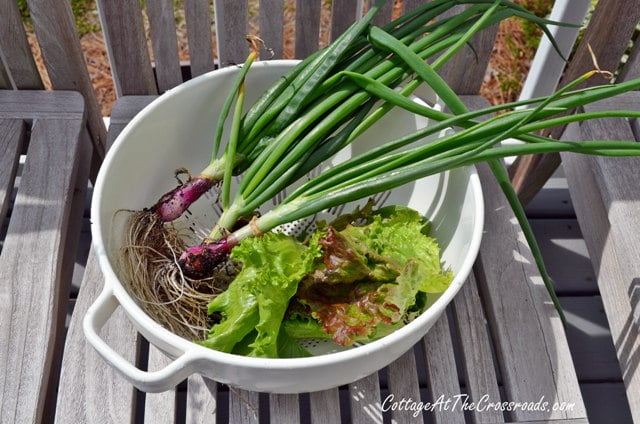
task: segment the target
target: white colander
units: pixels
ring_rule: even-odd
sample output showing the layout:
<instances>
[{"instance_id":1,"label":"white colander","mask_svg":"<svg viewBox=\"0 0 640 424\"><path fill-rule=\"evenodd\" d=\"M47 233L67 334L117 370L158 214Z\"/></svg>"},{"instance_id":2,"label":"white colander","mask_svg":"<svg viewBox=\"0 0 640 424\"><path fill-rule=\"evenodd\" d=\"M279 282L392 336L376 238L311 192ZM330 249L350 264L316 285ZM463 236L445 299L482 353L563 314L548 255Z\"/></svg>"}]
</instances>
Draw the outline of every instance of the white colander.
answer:
<instances>
[{"instance_id":1,"label":"white colander","mask_svg":"<svg viewBox=\"0 0 640 424\"><path fill-rule=\"evenodd\" d=\"M217 116L238 68L230 67L203 75L167 92L140 112L120 134L106 157L96 182L91 211L93 243L105 280L104 290L85 315L84 328L87 339L104 359L141 390L152 392L167 390L195 372L242 389L266 392L293 393L321 390L349 383L366 376L385 366L403 354L427 332L458 291L469 273L478 251L482 232L484 208L479 180L474 167L467 167L432 176L375 196L376 205L406 205L420 212L432 222L432 234L441 245L443 266L452 270L455 276L451 285L442 295L429 297L430 306L423 314L404 327L377 341L346 349L327 341L305 340L301 342L314 356L308 358L280 359L251 358L211 350L174 334L157 323L143 311L118 278L117 251L123 245L118 235L122 233L121 222L112 218L119 209L139 209L153 204L160 194L175 186L171 170L184 167L196 173L205 166L209 157ZM147 372L126 361L100 338L99 331L118 306L122 307L137 329L154 345L176 359L161 371ZM382 143L414 131L428 124L428 120L401 110L394 110L333 159L311 173L316 173ZM295 65L297 61L269 61L254 64L246 82L247 101L251 102L274 81ZM211 227L219 214L219 208L210 195L192 205L190 217L176 223L203 229ZM316 219L329 220L367 201L362 201L337 207L277 229L290 234L312 229ZM261 208L262 214L273 207L287 193L281 193ZM420 96L435 104L433 95L425 90ZM199 242L197 230L192 243Z\"/></svg>"}]
</instances>

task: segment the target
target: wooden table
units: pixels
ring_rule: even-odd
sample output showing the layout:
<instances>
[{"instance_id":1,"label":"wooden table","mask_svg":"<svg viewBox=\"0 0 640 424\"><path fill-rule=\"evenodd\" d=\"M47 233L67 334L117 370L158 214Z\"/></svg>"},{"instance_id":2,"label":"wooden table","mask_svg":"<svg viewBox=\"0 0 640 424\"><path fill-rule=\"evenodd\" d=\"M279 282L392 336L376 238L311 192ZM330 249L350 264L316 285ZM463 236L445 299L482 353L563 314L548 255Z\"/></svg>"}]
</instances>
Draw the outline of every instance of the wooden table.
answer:
<instances>
[{"instance_id":1,"label":"wooden table","mask_svg":"<svg viewBox=\"0 0 640 424\"><path fill-rule=\"evenodd\" d=\"M0 259L2 323L10 317L12 325L21 325L22 333L15 333L7 324L0 324L3 351L0 362L11 372L0 371L5 383L0 412L1 422L32 422L55 414L55 421L60 423L129 422L162 423L262 422L281 423L387 422L484 423L521 422L586 423L586 414L564 331L535 267L519 227L502 194L485 167L480 167L486 206L485 232L480 254L473 273L446 313L421 342L394 363L379 372L347 386L320 392L295 395L268 395L232 389L196 375L173 390L158 394L141 394L105 364L84 338L81 323L86 310L102 289L103 280L94 255L90 253L65 342L62 361L58 362L56 346L48 346L46 330L36 334L32 332L34 313L40 314L40 321L59 322L63 310L43 307L50 300L31 289L41 279L28 267L21 266L20 245L14 238L20 217L42 206L40 200L22 194L24 178L19 186L16 204ZM397 400L443 401L467 393L472 401L478 401L486 394L492 402L536 402L542 398L552 404L570 403L572 408L562 411L479 411L445 410L444 405L414 417L413 410L387 410L390 394ZM122 355L143 369L154 370L162 368L168 361L164 354L143 340L121 311L117 311L102 331L102 337ZM112 114L109 137L111 141L137 111L154 97L121 98ZM49 361L41 360L37 369L27 368L34 351L51 351ZM59 368L60 374L57 394L40 383L46 375L55 375ZM62 235L66 230L61 226L41 233ZM26 305L21 309L6 307L7 302L17 303L15 299ZM19 336L19 350L15 352L13 342ZM20 300L25 296L26 292L35 303ZM21 204L26 209L18 215L16 210ZM51 270L42 268L41 272L48 276ZM4 143L4 133L0 131L0 143ZM14 290L4 290L9 283Z\"/></svg>"}]
</instances>

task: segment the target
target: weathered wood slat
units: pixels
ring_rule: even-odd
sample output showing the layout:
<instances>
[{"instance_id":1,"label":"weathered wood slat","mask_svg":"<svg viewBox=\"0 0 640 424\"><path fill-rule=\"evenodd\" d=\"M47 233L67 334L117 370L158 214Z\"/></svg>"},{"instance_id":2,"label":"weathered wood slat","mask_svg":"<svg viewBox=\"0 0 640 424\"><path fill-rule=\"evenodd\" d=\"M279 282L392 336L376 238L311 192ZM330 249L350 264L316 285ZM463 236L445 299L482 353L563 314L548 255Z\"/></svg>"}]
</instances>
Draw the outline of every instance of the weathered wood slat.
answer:
<instances>
[{"instance_id":1,"label":"weathered wood slat","mask_svg":"<svg viewBox=\"0 0 640 424\"><path fill-rule=\"evenodd\" d=\"M174 388L161 393L147 393L145 396L145 404L144 419L145 423L153 424L158 423L174 423L176 416L176 389ZM173 360L167 356L153 345L149 344L148 370L153 371L162 369L169 365Z\"/></svg>"},{"instance_id":2,"label":"weathered wood slat","mask_svg":"<svg viewBox=\"0 0 640 424\"><path fill-rule=\"evenodd\" d=\"M640 0L612 0L598 4L591 17L589 25L566 70L558 86L562 87L593 68L592 50L601 69L608 70L615 72L640 19ZM525 156L517 160L512 167L511 173L520 198L525 204L538 192L550 176L560 164L560 155L556 153L532 156ZM580 87L606 83L604 77L596 76L583 83ZM563 126L552 129L551 133L554 138L559 138L564 130Z\"/></svg>"},{"instance_id":3,"label":"weathered wood slat","mask_svg":"<svg viewBox=\"0 0 640 424\"><path fill-rule=\"evenodd\" d=\"M331 19L331 29L330 36L331 40L334 40L342 34L355 20L361 17L362 13L362 1L346 0L332 0Z\"/></svg>"},{"instance_id":4,"label":"weathered wood slat","mask_svg":"<svg viewBox=\"0 0 640 424\"><path fill-rule=\"evenodd\" d=\"M379 380L378 373L376 372L349 385L351 419L354 424L363 424L373 422L382 422L382 417L380 393Z\"/></svg>"},{"instance_id":5,"label":"weathered wood slat","mask_svg":"<svg viewBox=\"0 0 640 424\"><path fill-rule=\"evenodd\" d=\"M135 390L133 386L106 363L86 340L82 327L82 321L89 307L95 300L103 289L104 281L93 247L89 255L83 280L68 330L64 352L55 419L57 423L121 423L132 422L135 409ZM139 344L138 333L120 308L112 316L101 331L101 337L126 360L135 363Z\"/></svg>"},{"instance_id":6,"label":"weathered wood slat","mask_svg":"<svg viewBox=\"0 0 640 424\"><path fill-rule=\"evenodd\" d=\"M310 402L311 424L337 423L340 422L340 411L339 392L337 388L336 389L332 389L309 393Z\"/></svg>"},{"instance_id":7,"label":"weathered wood slat","mask_svg":"<svg viewBox=\"0 0 640 424\"><path fill-rule=\"evenodd\" d=\"M321 1L296 0L296 17L295 58L304 58L318 49L320 23Z\"/></svg>"},{"instance_id":8,"label":"weathered wood slat","mask_svg":"<svg viewBox=\"0 0 640 424\"><path fill-rule=\"evenodd\" d=\"M637 219L639 195L637 191L637 173L633 162L621 158L609 163L596 158L580 157L563 153L562 158L575 205L576 211L596 274L622 373L628 395L631 412L634 420L640 422L640 399L637 395L640 390L640 373L637 366L637 354L640 350L639 326L633 310L637 308L638 272L637 261L633 251L627 250L638 244L637 227L632 227ZM580 128L574 125L569 127L563 136L569 140L582 139L598 135L599 139L627 138L632 137L630 126L619 120L598 121L583 124ZM631 184L625 187L614 187L615 184Z\"/></svg>"},{"instance_id":9,"label":"weathered wood slat","mask_svg":"<svg viewBox=\"0 0 640 424\"><path fill-rule=\"evenodd\" d=\"M296 424L300 422L299 397L295 394L272 394L269 396L270 416L270 422L281 424Z\"/></svg>"},{"instance_id":10,"label":"weathered wood slat","mask_svg":"<svg viewBox=\"0 0 640 424\"><path fill-rule=\"evenodd\" d=\"M514 411L510 414L512 419L527 420L582 418L586 416L575 373L562 325L541 281L532 257L519 226L505 198L487 166L478 166L485 199L485 231L478 261L480 272L476 275L485 303L485 309L490 322L507 399L513 401L527 401L544 397L549 400L576 403L572 411Z\"/></svg>"},{"instance_id":11,"label":"weathered wood slat","mask_svg":"<svg viewBox=\"0 0 640 424\"><path fill-rule=\"evenodd\" d=\"M466 389L471 401L478 402L485 394L491 400L500 400L500 394L498 389L495 366L491 350L488 326L479 296L475 278L473 272L462 288L460 292L454 299L454 314L461 347L462 364L465 376ZM471 411L477 423L504 423L502 412L488 409L483 411Z\"/></svg>"},{"instance_id":12,"label":"weathered wood slat","mask_svg":"<svg viewBox=\"0 0 640 424\"><path fill-rule=\"evenodd\" d=\"M103 158L106 150L106 130L94 88L90 79L76 30L75 23L70 3L51 0L28 0L32 20L50 80L55 90L69 90L78 91L83 95L87 112L87 123L95 151L95 156L99 159Z\"/></svg>"},{"instance_id":13,"label":"weathered wood slat","mask_svg":"<svg viewBox=\"0 0 640 424\"><path fill-rule=\"evenodd\" d=\"M148 0L146 4L149 21L155 68L157 83L159 91L163 92L178 85L182 82L182 77L178 54L178 48L175 24L174 4L173 0Z\"/></svg>"},{"instance_id":14,"label":"weathered wood slat","mask_svg":"<svg viewBox=\"0 0 640 424\"><path fill-rule=\"evenodd\" d=\"M110 120L110 125L108 133L108 144L111 145L115 140L119 134L134 116L155 99L158 96L126 96L117 100L112 110L112 114Z\"/></svg>"},{"instance_id":15,"label":"weathered wood slat","mask_svg":"<svg viewBox=\"0 0 640 424\"><path fill-rule=\"evenodd\" d=\"M217 383L214 381L199 375L192 375L188 380L187 404L186 421L187 424L216 424L217 400Z\"/></svg>"},{"instance_id":16,"label":"weathered wood slat","mask_svg":"<svg viewBox=\"0 0 640 424\"><path fill-rule=\"evenodd\" d=\"M393 11L394 1L386 1L375 17L373 21L374 25L380 26L390 23ZM370 0L369 5L370 6L374 4L376 0Z\"/></svg>"},{"instance_id":17,"label":"weathered wood slat","mask_svg":"<svg viewBox=\"0 0 640 424\"><path fill-rule=\"evenodd\" d=\"M10 74L15 84L15 88L22 89L31 89L35 90L44 88L41 78L30 49L18 7L18 3L14 0L0 0L0 32L0 51L5 61L6 74ZM13 88L5 83L0 85L0 88Z\"/></svg>"},{"instance_id":18,"label":"weathered wood slat","mask_svg":"<svg viewBox=\"0 0 640 424\"><path fill-rule=\"evenodd\" d=\"M214 69L214 65L211 28L212 23L209 4L209 0L193 0L185 2L185 15L187 26L187 33L190 61L191 73L193 77L201 75ZM218 19L217 10L216 12L216 23ZM216 6L220 2L215 2Z\"/></svg>"},{"instance_id":19,"label":"weathered wood slat","mask_svg":"<svg viewBox=\"0 0 640 424\"><path fill-rule=\"evenodd\" d=\"M621 81L628 81L628 80L640 77L640 38L636 38L631 52L629 56L627 61L621 70L618 79Z\"/></svg>"},{"instance_id":20,"label":"weathered wood slat","mask_svg":"<svg viewBox=\"0 0 640 424\"><path fill-rule=\"evenodd\" d=\"M40 420L53 356L53 346L60 329L56 328L58 308L62 290L61 271L66 237L73 237L67 231L70 208L70 200L78 166L78 143L83 119L63 121L46 120L34 122L27 159L0 261L0 281L4 282L0 290L0 361L3 365L0 369L0 384L3 388L0 415L2 422L35 422Z\"/></svg>"},{"instance_id":21,"label":"weathered wood slat","mask_svg":"<svg viewBox=\"0 0 640 424\"><path fill-rule=\"evenodd\" d=\"M261 0L259 4L259 15L260 36L265 43L265 47L270 49L273 55L272 59L281 59L283 52L283 18L284 4L283 0Z\"/></svg>"},{"instance_id":22,"label":"weathered wood slat","mask_svg":"<svg viewBox=\"0 0 640 424\"><path fill-rule=\"evenodd\" d=\"M403 9L404 13L406 13L413 10L422 5L428 2L428 0L404 0L403 3Z\"/></svg>"},{"instance_id":23,"label":"weathered wood slat","mask_svg":"<svg viewBox=\"0 0 640 424\"><path fill-rule=\"evenodd\" d=\"M4 222L9 205L10 198L18 165L20 153L24 142L25 132L24 122L18 119L10 120L0 119L0 152L4 152L0 156L0 222Z\"/></svg>"},{"instance_id":24,"label":"weathered wood slat","mask_svg":"<svg viewBox=\"0 0 640 424\"><path fill-rule=\"evenodd\" d=\"M144 31L141 7L139 2L134 2L123 0L98 0L97 3L108 52L116 89L118 96L156 94L157 90Z\"/></svg>"},{"instance_id":25,"label":"weathered wood slat","mask_svg":"<svg viewBox=\"0 0 640 424\"><path fill-rule=\"evenodd\" d=\"M417 401L421 398L415 359L414 350L410 349L397 360L392 363L387 367L389 396L387 408L393 402L399 402L403 399ZM399 410L391 411L392 419L400 423L423 423L422 413L415 417L414 412L408 409L404 408ZM383 399L384 402L388 399Z\"/></svg>"},{"instance_id":26,"label":"weathered wood slat","mask_svg":"<svg viewBox=\"0 0 640 424\"><path fill-rule=\"evenodd\" d=\"M87 342L82 327L82 321L88 309L103 289L104 281L95 253L91 247L88 257L82 284L77 298L66 339L59 386L58 401L56 409L56 423L77 422L89 422L120 423L133 421L135 410L135 388L105 362ZM101 337L126 360L135 363L138 353L140 341L139 335L122 310L118 308L107 322L101 332ZM115 138L123 126L111 126L109 133Z\"/></svg>"},{"instance_id":27,"label":"weathered wood slat","mask_svg":"<svg viewBox=\"0 0 640 424\"><path fill-rule=\"evenodd\" d=\"M61 294L58 306L60 312L57 315L56 328L63 329L65 326L68 301L71 291L71 287L83 223L83 218L87 196L87 189L92 161L93 149L87 127L83 125L81 131L78 149L78 167L70 199L70 209L69 222L66 228L67 236L65 240L64 253L60 277L62 283L59 289ZM52 363L52 371L49 378L48 387L58 387L61 371L62 357L64 349L64 338L59 336L51 347L54 352ZM57 394L55 390L49 389L45 400L44 411L44 417L53 417L57 400Z\"/></svg>"},{"instance_id":28,"label":"weathered wood slat","mask_svg":"<svg viewBox=\"0 0 640 424\"><path fill-rule=\"evenodd\" d=\"M51 119L55 120L66 119L76 119L84 113L84 105L80 96L74 92L54 91L56 92L36 91L8 90L0 90L0 119L35 119L44 120Z\"/></svg>"},{"instance_id":29,"label":"weathered wood slat","mask_svg":"<svg viewBox=\"0 0 640 424\"><path fill-rule=\"evenodd\" d=\"M480 89L491 53L494 45L498 29L498 24L484 30L474 36L470 42L473 45L475 52L468 47L466 47L457 52L442 68L440 73L455 92L461 95L474 95L479 93ZM455 6L442 16L450 16L459 12L465 8L461 6Z\"/></svg>"},{"instance_id":30,"label":"weathered wood slat","mask_svg":"<svg viewBox=\"0 0 640 424\"><path fill-rule=\"evenodd\" d=\"M230 388L229 395L229 423L246 424L252 423L257 424L259 420L259 393L234 388Z\"/></svg>"},{"instance_id":31,"label":"weathered wood slat","mask_svg":"<svg viewBox=\"0 0 640 424\"><path fill-rule=\"evenodd\" d=\"M0 60L0 89L12 89L13 87L6 69L5 68L2 62Z\"/></svg>"},{"instance_id":32,"label":"weathered wood slat","mask_svg":"<svg viewBox=\"0 0 640 424\"><path fill-rule=\"evenodd\" d=\"M610 236L615 239L615 244L622 256L619 261L623 272L623 276L629 285L628 294L636 326L640 329L640 264L637 260L637 256L632 253L640 251L640 213L640 160L634 157L610 159L602 157L594 157L595 166L594 173L602 199L608 212L609 222L613 223L610 230ZM597 136L604 140L635 140L633 132L627 121L623 119L603 119L584 122L582 126L582 134L587 140ZM587 112L617 108L616 100L612 99L595 105L588 105L584 108ZM636 100L630 109L635 110L640 110L640 93L630 93L629 97Z\"/></svg>"},{"instance_id":33,"label":"weathered wood slat","mask_svg":"<svg viewBox=\"0 0 640 424\"><path fill-rule=\"evenodd\" d=\"M575 155L562 154L562 158L567 177L570 181L570 188L575 201L577 217L583 228L589 228L584 235L598 280L598 284L603 295L602 299L620 364L631 410L635 411L634 420L639 421L640 401L637 395L640 390L640 372L633 372L637 359L633 352L640 352L640 335L637 327L632 324L633 316L629 299L628 284L623 276L619 259L621 256L610 235L610 225L600 193L594 189L596 183L593 173L593 164L590 158L580 158ZM572 132L577 128L567 128L566 139L580 139L581 135Z\"/></svg>"},{"instance_id":34,"label":"weathered wood slat","mask_svg":"<svg viewBox=\"0 0 640 424\"><path fill-rule=\"evenodd\" d=\"M429 331L423 339L425 350L425 357L428 383L432 398L432 401L437 402L441 397L443 400L450 399L454 399L454 396L461 393L456 366L455 359L453 355L453 346L449 326L449 321L445 312ZM438 408L433 411L433 419L436 424L455 423L465 423L464 412L459 408L448 410Z\"/></svg>"},{"instance_id":35,"label":"weathered wood slat","mask_svg":"<svg viewBox=\"0 0 640 424\"><path fill-rule=\"evenodd\" d=\"M248 55L248 45L246 41L246 37L248 30L248 5L246 1L239 2L235 0L218 0L214 2L215 12L216 32L219 66L227 66L231 64L243 63Z\"/></svg>"}]
</instances>

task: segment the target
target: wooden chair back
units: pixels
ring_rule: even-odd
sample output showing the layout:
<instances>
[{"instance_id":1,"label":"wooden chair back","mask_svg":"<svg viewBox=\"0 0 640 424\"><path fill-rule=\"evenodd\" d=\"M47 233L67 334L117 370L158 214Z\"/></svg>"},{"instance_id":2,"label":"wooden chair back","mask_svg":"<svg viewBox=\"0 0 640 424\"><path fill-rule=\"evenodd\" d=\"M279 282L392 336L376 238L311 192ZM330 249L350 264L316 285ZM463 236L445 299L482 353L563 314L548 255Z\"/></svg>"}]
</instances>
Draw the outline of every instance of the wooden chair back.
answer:
<instances>
[{"instance_id":1,"label":"wooden chair back","mask_svg":"<svg viewBox=\"0 0 640 424\"><path fill-rule=\"evenodd\" d=\"M106 141L106 130L98 103L84 59L70 3L65 1L49 0L28 0L31 19L44 60L48 75L54 90L65 90L78 91L83 95L87 112L87 127L98 161L104 156ZM33 90L44 89L44 85L31 51L22 21L17 0L0 0L0 89L26 89Z\"/></svg>"},{"instance_id":2,"label":"wooden chair back","mask_svg":"<svg viewBox=\"0 0 640 424\"><path fill-rule=\"evenodd\" d=\"M144 31L142 7L139 2L124 0L97 0L109 54L110 62L118 96L135 95L148 95L161 93L183 82L176 34L174 4L173 0L148 0L145 5L150 27L150 49ZM215 0L211 12L209 0L190 0L184 2L191 76L197 76L221 66L244 62L249 51L244 37L248 32L250 2L246 0ZM460 94L477 94L492 50L498 26L491 30L485 31L472 41L479 57L477 62L470 49L458 54L444 70L448 80ZM318 49L321 24L322 0L297 0L295 7L295 58L303 58ZM273 52L272 59L280 59L283 55L284 0L260 0L258 10L259 35ZM366 1L342 0L332 0L331 5L331 19L327 29L333 40L362 15ZM394 2L389 0L376 17L375 23L384 24L391 20ZM406 12L422 4L426 0L404 0L400 6ZM212 25L215 27L215 48L217 58L214 62ZM148 51L153 51L153 62Z\"/></svg>"}]
</instances>

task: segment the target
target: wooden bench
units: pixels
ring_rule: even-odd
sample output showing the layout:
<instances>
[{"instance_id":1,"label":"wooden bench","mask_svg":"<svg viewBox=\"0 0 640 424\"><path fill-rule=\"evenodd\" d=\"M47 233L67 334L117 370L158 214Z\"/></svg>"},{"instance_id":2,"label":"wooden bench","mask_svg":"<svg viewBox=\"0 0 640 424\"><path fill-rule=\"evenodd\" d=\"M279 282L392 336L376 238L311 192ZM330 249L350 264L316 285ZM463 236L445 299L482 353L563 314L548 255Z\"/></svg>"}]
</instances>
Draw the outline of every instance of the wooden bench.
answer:
<instances>
[{"instance_id":1,"label":"wooden bench","mask_svg":"<svg viewBox=\"0 0 640 424\"><path fill-rule=\"evenodd\" d=\"M316 423L351 422L525 422L582 423L588 420L563 329L544 289L520 230L499 188L484 167L480 167L486 204L487 219L481 253L471 277L446 314L416 347L385 369L351 385L322 392L296 395L272 395L235 390L195 375L171 391L154 395L138 392L103 362L86 342L81 327L82 318L104 284L94 254L90 253L63 348L59 331L46 333L49 323L60 323L64 316L63 306L40 309L39 339L31 338L32 305L24 302L25 297L50 306L32 290L36 281L30 267L23 268L18 244L27 242L9 231L0 258L0 292L5 305L24 304L21 310L8 306L2 309L2 321L18 327L23 318L22 333L10 330L8 324L0 324L2 346L8 346L9 337L22 337L18 350L6 349L8 357L0 356L6 378L1 394L0 422L190 422L312 422ZM151 63L145 41L139 3L120 0L98 0L120 98L113 112L107 140L111 143L133 115L160 93L182 82L177 54L173 57L173 10L167 0L147 0L146 5L151 27L155 63ZM476 402L486 394L492 401L537 402L543 395L546 401L573 404L573 408L563 411L469 412L437 410L413 417L413 411L381 410L387 395L426 402L467 393ZM155 370L163 367L169 359L140 337L121 311L117 311L103 330L102 337L123 356L143 369ZM216 21L219 63L241 62L244 57L244 31L248 13L244 2L216 1ZM215 67L211 50L211 23L207 1L195 0L187 2L187 21L192 75L198 75ZM476 40L479 62L460 56L445 72L458 93L474 95L478 90L496 32L488 31ZM317 48L320 8L311 2L299 0L296 32L310 34L296 45L296 55L303 56ZM282 2L262 0L259 13L261 35L269 45L282 46ZM330 34L337 35L359 15L356 1L334 0ZM35 229L32 234L73 239L80 224L81 212L72 213L53 230ZM37 29L46 39L44 3L59 17L70 18L55 2L30 2ZM11 217L10 229L43 206L41 202L30 203L27 195L18 198ZM70 278L69 271L47 292L54 301L63 297ZM76 251L71 246L55 256L64 270L70 259L59 259L59 255ZM14 136L16 130L0 133L0 145ZM88 168L89 159L81 157L82 148L72 157ZM465 100L476 108L483 100L472 95ZM0 83L5 74L15 81L11 69L0 69ZM18 291L7 291L8 283L21 280L26 282L15 286ZM21 350L42 359L28 363ZM29 194L29 185L23 188L21 178L17 191ZM86 132L77 146L89 146ZM27 161L38 161L38 154L27 153ZM392 15L388 7L379 19L383 21ZM50 281L50 271L38 269ZM420 2L405 0L406 8ZM11 171L6 186L14 183ZM60 46L60 41L49 42L48 46ZM8 101L7 111L17 106ZM52 337L60 342L44 343ZM17 163L13 155L10 170ZM75 205L67 193L66 202Z\"/></svg>"},{"instance_id":2,"label":"wooden bench","mask_svg":"<svg viewBox=\"0 0 640 424\"><path fill-rule=\"evenodd\" d=\"M0 90L0 221L7 215L16 172L21 166L20 179L0 257L0 352L0 421L8 423L37 422L43 419L46 412L47 395L52 396L56 388L63 340L61 336L84 206L90 162L91 142L82 138L85 122L85 105L81 95L74 92L14 91ZM18 165L22 153L26 153L25 165Z\"/></svg>"}]
</instances>

